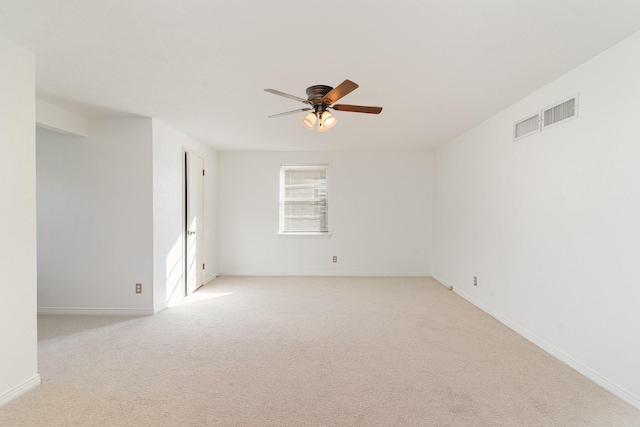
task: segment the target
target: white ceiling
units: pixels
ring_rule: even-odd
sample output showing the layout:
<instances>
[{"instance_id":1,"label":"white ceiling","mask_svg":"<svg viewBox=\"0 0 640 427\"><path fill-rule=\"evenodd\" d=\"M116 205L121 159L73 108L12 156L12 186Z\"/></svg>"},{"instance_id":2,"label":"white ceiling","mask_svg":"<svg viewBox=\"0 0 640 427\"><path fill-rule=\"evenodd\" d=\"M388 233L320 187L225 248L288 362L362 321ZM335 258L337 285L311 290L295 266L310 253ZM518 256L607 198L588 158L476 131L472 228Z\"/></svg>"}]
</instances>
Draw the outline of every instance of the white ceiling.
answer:
<instances>
[{"instance_id":1,"label":"white ceiling","mask_svg":"<svg viewBox=\"0 0 640 427\"><path fill-rule=\"evenodd\" d=\"M191 136L222 150L429 150L467 130L640 29L640 0L415 0L397 1L363 0L310 2L297 0L243 1L181 0L0 0L0 35L37 54L37 97L88 116L153 116ZM337 111L338 124L327 133L311 132L301 125L302 114L269 119L269 115L305 107L295 101L262 91L269 87L304 98L306 87L318 84L334 86L348 78L361 86L338 103L384 106L380 116Z\"/></svg>"}]
</instances>

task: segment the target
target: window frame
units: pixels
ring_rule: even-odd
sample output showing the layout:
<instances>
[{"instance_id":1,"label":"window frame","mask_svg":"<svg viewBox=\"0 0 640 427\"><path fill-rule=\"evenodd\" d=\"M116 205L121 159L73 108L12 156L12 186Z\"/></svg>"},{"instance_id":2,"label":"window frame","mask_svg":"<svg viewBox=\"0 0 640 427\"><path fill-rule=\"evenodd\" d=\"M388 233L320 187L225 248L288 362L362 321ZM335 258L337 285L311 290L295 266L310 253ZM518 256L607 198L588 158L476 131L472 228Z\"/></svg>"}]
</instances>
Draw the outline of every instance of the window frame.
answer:
<instances>
[{"instance_id":1,"label":"window frame","mask_svg":"<svg viewBox=\"0 0 640 427\"><path fill-rule=\"evenodd\" d=\"M279 237L305 237L326 238L331 237L329 225L329 164L281 164L279 176L279 210L278 233ZM320 169L324 170L325 176L325 194L324 199L326 207L326 211L324 217L326 224L326 231L284 231L286 202L285 197L285 174L287 170L318 170Z\"/></svg>"}]
</instances>

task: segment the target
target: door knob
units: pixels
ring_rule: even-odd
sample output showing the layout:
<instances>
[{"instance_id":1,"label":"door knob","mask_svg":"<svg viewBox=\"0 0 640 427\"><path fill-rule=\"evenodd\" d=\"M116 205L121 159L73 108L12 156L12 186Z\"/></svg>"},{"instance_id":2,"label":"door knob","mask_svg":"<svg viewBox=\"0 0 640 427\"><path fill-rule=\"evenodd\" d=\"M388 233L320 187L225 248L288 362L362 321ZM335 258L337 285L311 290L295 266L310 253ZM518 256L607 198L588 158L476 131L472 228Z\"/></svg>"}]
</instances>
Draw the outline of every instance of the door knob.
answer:
<instances>
[{"instance_id":1,"label":"door knob","mask_svg":"<svg viewBox=\"0 0 640 427\"><path fill-rule=\"evenodd\" d=\"M193 235L197 233L194 231L188 231L188 235Z\"/></svg>"}]
</instances>

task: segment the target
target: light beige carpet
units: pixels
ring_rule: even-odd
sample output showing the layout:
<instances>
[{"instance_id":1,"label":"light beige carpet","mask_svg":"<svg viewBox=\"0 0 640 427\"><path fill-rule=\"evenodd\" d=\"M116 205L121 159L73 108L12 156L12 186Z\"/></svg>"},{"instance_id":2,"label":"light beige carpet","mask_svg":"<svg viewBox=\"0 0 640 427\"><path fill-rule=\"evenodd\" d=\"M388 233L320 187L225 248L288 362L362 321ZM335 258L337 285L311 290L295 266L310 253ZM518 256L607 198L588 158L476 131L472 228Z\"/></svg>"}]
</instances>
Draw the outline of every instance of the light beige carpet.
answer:
<instances>
[{"instance_id":1,"label":"light beige carpet","mask_svg":"<svg viewBox=\"0 0 640 427\"><path fill-rule=\"evenodd\" d=\"M197 292L185 303L151 317L41 316L39 320L41 386L0 408L0 426L485 426L640 426L639 412L528 342L430 278L221 277Z\"/></svg>"}]
</instances>

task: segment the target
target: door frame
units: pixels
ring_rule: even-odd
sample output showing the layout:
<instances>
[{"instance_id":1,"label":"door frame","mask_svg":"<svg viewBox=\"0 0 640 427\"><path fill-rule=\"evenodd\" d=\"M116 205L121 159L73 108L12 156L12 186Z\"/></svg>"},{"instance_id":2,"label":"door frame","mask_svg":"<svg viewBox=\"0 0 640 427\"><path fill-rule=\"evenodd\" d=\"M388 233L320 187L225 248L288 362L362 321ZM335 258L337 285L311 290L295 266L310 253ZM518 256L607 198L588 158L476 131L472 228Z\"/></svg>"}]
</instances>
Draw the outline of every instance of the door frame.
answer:
<instances>
[{"instance_id":1,"label":"door frame","mask_svg":"<svg viewBox=\"0 0 640 427\"><path fill-rule=\"evenodd\" d=\"M188 289L188 274L187 231L188 205L189 201L188 190L189 183L188 176L189 172L188 157L190 153L201 158L203 162L203 169L206 170L205 156L201 152L182 146L182 203L181 207L182 215L182 247L183 269L183 297L189 296ZM204 239L204 231L206 227L205 215L206 207L204 199L205 191L205 178L203 178L202 211L202 230L199 232L200 238ZM205 245L203 239L202 250L202 257L204 262ZM203 278L204 285L204 271L202 272Z\"/></svg>"}]
</instances>

